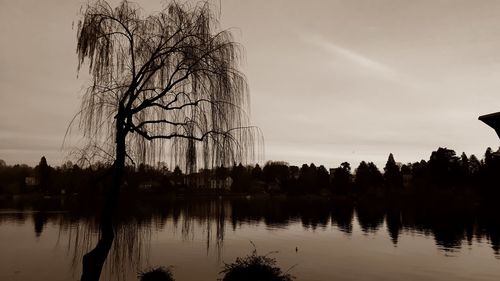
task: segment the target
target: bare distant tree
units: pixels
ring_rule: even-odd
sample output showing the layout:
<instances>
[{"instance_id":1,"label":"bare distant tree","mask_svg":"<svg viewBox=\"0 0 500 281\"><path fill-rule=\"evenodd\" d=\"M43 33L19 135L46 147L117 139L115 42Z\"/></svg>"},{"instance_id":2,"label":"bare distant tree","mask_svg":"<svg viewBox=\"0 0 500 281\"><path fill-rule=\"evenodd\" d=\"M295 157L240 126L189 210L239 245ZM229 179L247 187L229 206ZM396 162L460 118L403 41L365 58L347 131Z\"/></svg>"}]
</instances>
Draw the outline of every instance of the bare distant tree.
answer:
<instances>
[{"instance_id":1,"label":"bare distant tree","mask_svg":"<svg viewBox=\"0 0 500 281\"><path fill-rule=\"evenodd\" d=\"M104 0L91 1L82 8L82 17L78 24L77 37L78 71L87 64L91 80L89 86L84 95L79 116L80 126L92 147L113 157L113 181L107 206L114 206L118 194L126 161L155 163L165 157L186 168L187 172L195 171L198 166L210 167L223 165L227 166L250 158L255 154L256 132L250 125L246 111L249 102L246 80L238 68L241 56L240 47L233 39L231 33L226 30L219 31L217 17L212 13L209 2L198 2L193 6L176 2L166 2L163 10L153 15L142 15L142 10L134 3L123 1L114 9Z\"/></svg>"}]
</instances>

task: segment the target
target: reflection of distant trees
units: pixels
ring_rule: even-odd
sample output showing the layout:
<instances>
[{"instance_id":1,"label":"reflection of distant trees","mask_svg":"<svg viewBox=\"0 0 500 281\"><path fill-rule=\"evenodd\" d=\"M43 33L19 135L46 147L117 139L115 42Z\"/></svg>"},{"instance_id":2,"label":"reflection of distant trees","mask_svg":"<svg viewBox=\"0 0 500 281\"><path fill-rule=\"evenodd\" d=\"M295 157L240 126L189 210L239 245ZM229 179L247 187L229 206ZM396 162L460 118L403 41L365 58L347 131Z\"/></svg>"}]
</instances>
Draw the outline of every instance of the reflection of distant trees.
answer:
<instances>
[{"instance_id":1,"label":"reflection of distant trees","mask_svg":"<svg viewBox=\"0 0 500 281\"><path fill-rule=\"evenodd\" d=\"M363 232L368 233L373 233L379 230L382 225L384 221L385 210L383 205L379 204L361 203L356 206L356 213L359 224Z\"/></svg>"},{"instance_id":2,"label":"reflection of distant trees","mask_svg":"<svg viewBox=\"0 0 500 281\"><path fill-rule=\"evenodd\" d=\"M396 246L402 232L413 232L433 237L440 248L446 250L459 249L464 244L482 240L488 240L496 255L500 255L500 219L498 215L499 208L495 203L475 204L468 204L466 199L452 201L435 198L427 198L425 205L421 203L425 198L383 198L376 201L363 199L357 201L341 199L326 200L312 199L285 199L251 200L242 199L224 200L205 200L199 199L177 200L149 200L147 204L131 200L124 200L116 219L116 237L110 256L111 266L115 266L115 270L122 268L135 268L116 264L120 261L131 260L135 266L140 265L140 258L144 255L152 233L168 226L178 228L186 240L190 239L195 231L201 227L206 239L207 247L214 245L218 250L224 239L224 233L230 227L234 229L242 225L263 223L272 228L284 228L293 223L300 222L305 229L325 229L330 225L347 234L352 233L354 216L362 231L367 234L379 232L384 225L390 239ZM61 231L69 233L71 251L75 252L75 263L79 262L84 254L96 244L99 227L99 215L90 210L84 202L55 200L45 200L44 203L34 202L1 202L4 207L23 211L18 213L0 215L0 224L12 222L32 222L36 236L42 235L46 224L60 225Z\"/></svg>"}]
</instances>

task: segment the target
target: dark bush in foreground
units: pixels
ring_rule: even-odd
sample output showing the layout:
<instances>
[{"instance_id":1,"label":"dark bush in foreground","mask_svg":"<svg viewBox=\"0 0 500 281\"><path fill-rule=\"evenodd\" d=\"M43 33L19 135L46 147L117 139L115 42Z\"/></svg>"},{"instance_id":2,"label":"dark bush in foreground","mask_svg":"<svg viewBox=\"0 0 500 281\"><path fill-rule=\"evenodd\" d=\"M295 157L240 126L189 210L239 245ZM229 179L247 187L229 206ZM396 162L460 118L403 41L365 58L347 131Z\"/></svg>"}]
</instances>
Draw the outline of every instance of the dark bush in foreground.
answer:
<instances>
[{"instance_id":1,"label":"dark bush in foreground","mask_svg":"<svg viewBox=\"0 0 500 281\"><path fill-rule=\"evenodd\" d=\"M291 275L283 272L280 268L276 266L276 260L267 256L262 256L258 255L255 249L252 254L242 258L237 258L235 262L230 264L225 264L224 268L220 273L224 274L222 281L290 281L295 278Z\"/></svg>"},{"instance_id":2,"label":"dark bush in foreground","mask_svg":"<svg viewBox=\"0 0 500 281\"><path fill-rule=\"evenodd\" d=\"M139 273L139 275L140 281L174 281L173 275L170 269L162 267L157 267L159 268L154 268L144 272Z\"/></svg>"}]
</instances>

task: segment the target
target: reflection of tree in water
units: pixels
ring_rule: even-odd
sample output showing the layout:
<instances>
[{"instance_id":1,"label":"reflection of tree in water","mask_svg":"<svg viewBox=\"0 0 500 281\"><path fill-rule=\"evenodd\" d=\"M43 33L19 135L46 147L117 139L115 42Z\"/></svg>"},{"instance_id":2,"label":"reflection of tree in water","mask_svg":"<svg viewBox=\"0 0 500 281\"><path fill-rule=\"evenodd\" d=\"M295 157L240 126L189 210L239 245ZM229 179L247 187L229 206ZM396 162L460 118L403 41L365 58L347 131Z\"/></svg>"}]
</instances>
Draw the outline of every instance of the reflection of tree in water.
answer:
<instances>
[{"instance_id":1,"label":"reflection of tree in water","mask_svg":"<svg viewBox=\"0 0 500 281\"><path fill-rule=\"evenodd\" d=\"M179 230L184 240L193 240L198 225L205 229L207 254L213 242L215 243L217 254L220 258L222 247L222 242L224 238L224 230L227 210L230 209L229 202L221 200L196 202L182 201L169 204L155 204L148 207L132 207L133 202L126 202L115 221L114 227L115 233L109 254L104 265L103 276L106 281L111 275L114 279L125 280L127 276L134 275L138 272L150 266L148 258L151 247L152 235L163 230L171 225L174 231ZM61 226L62 230L68 233L68 251L72 255L74 269L77 269L83 258L87 254L102 240L99 230L100 223L98 217L83 217L78 219L76 224L65 227ZM168 221L173 222L168 225ZM130 211L135 209L137 212Z\"/></svg>"},{"instance_id":2,"label":"reflection of tree in water","mask_svg":"<svg viewBox=\"0 0 500 281\"><path fill-rule=\"evenodd\" d=\"M374 204L362 202L356 206L356 213L359 224L361 228L364 233L375 233L382 225L384 220L385 210L383 209L383 205L378 204Z\"/></svg>"},{"instance_id":3,"label":"reflection of tree in water","mask_svg":"<svg viewBox=\"0 0 500 281\"><path fill-rule=\"evenodd\" d=\"M342 201L334 202L331 206L331 220L333 225L336 225L339 230L348 234L352 234L353 227L354 205L350 202Z\"/></svg>"},{"instance_id":4,"label":"reflection of tree in water","mask_svg":"<svg viewBox=\"0 0 500 281\"><path fill-rule=\"evenodd\" d=\"M498 207L494 204L466 204L462 202L445 202L428 199L424 205L422 199L408 200L379 200L375 202L368 200L312 200L287 199L255 200L235 199L231 200L185 199L181 200L147 199L147 201L133 200L129 202L125 199L120 208L115 223L116 234L102 275L122 278L148 266L148 257L152 238L155 233L171 229L180 234L184 240L200 239L201 234L206 243L207 251L215 249L220 256L225 237L226 225L235 229L239 226L262 223L273 228L283 228L298 222L306 229L317 229L324 231L323 227L331 225L348 234L352 233L354 224L357 218L362 231L368 234L381 228L385 223L387 234L396 246L402 233L417 233L433 238L439 249L459 251L464 243L480 242L486 240L491 246L495 254L499 257L500 243L500 219L497 215ZM79 266L83 255L94 247L99 237L99 219L89 205L82 201L69 202L63 203L58 200L48 201L43 204L21 203L5 203L2 207L19 211L1 214L0 223L23 222L32 222L36 235L43 235L47 223L60 226L62 237L68 236L68 249L73 258L75 269Z\"/></svg>"},{"instance_id":5,"label":"reflection of tree in water","mask_svg":"<svg viewBox=\"0 0 500 281\"><path fill-rule=\"evenodd\" d=\"M206 249L208 254L212 242L215 242L216 251L219 258L221 257L222 249L222 242L224 239L225 223L231 213L230 201L220 200L211 200L209 201L200 201L196 203L190 202L187 201L180 205L175 205L176 212L182 219L182 226L181 231L183 238L192 240L194 237L196 229L196 225L203 225L205 236L206 234Z\"/></svg>"},{"instance_id":6,"label":"reflection of tree in water","mask_svg":"<svg viewBox=\"0 0 500 281\"><path fill-rule=\"evenodd\" d=\"M308 201L304 202L304 205L300 212L301 216L302 225L306 228L310 228L314 231L318 226L325 229L330 219L330 209L328 205L322 204L318 204L314 201Z\"/></svg>"},{"instance_id":7,"label":"reflection of tree in water","mask_svg":"<svg viewBox=\"0 0 500 281\"><path fill-rule=\"evenodd\" d=\"M133 218L129 220L117 222L115 226L115 233L108 256L104 265L103 276L106 281L113 275L113 279L124 280L130 273L134 274L144 267L149 253L151 238L151 234L155 229L154 225L150 223L142 223ZM67 232L68 238L68 251L72 257L72 263L75 270L81 263L83 256L90 252L102 238L99 231L99 222L93 218L81 218L78 222L62 230Z\"/></svg>"},{"instance_id":8,"label":"reflection of tree in water","mask_svg":"<svg viewBox=\"0 0 500 281\"><path fill-rule=\"evenodd\" d=\"M37 237L39 237L43 231L44 226L47 222L48 221L48 217L46 213L44 212L36 212L33 214L33 218L35 233Z\"/></svg>"},{"instance_id":9,"label":"reflection of tree in water","mask_svg":"<svg viewBox=\"0 0 500 281\"><path fill-rule=\"evenodd\" d=\"M491 244L496 256L500 258L500 217L498 216L499 210L498 205L494 210L482 211L477 218L478 222L477 221L477 226L476 235L478 240L484 237L489 240Z\"/></svg>"},{"instance_id":10,"label":"reflection of tree in water","mask_svg":"<svg viewBox=\"0 0 500 281\"><path fill-rule=\"evenodd\" d=\"M398 242L399 236L403 226L402 221L402 216L401 211L396 208L393 208L389 207L386 212L386 222L387 230L391 239L391 240L395 246L399 243Z\"/></svg>"}]
</instances>

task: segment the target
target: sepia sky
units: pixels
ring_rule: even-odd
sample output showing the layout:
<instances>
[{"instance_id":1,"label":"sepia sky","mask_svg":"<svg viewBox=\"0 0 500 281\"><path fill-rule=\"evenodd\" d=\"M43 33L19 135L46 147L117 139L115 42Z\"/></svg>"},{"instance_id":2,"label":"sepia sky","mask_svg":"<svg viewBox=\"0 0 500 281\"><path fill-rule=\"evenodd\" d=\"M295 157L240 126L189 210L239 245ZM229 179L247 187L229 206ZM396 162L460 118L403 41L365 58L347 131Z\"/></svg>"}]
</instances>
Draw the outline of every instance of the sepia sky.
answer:
<instances>
[{"instance_id":1,"label":"sepia sky","mask_svg":"<svg viewBox=\"0 0 500 281\"><path fill-rule=\"evenodd\" d=\"M476 119L479 115L500 111L500 1L472 0L397 0L314 0L220 0L222 28L232 28L235 38L245 46L246 58L242 68L249 81L253 123L262 129L265 139L265 160L285 160L292 164L313 163L334 167L346 160L356 165L361 160L374 161L381 169L391 151L397 160L404 163L429 158L430 152L440 146L482 156L487 146L498 147L500 143L494 131ZM21 163L36 164L44 154L52 166L68 159L67 151L61 149L66 128L78 109L85 76L76 74L76 30L72 28L72 22L77 21L79 8L84 1L52 0L0 0L0 158L11 164ZM162 0L137 1L147 13L162 8Z\"/></svg>"}]
</instances>

